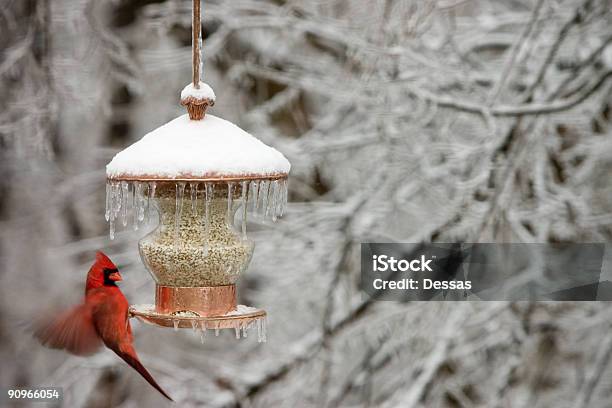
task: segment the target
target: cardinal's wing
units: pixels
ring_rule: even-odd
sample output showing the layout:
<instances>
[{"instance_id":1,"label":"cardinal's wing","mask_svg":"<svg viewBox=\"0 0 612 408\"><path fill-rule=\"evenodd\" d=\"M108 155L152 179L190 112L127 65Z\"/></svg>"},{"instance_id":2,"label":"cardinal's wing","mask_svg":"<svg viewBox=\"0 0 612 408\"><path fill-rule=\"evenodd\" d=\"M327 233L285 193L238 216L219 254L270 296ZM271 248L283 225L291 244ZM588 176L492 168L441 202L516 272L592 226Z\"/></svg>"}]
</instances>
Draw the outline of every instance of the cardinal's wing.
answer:
<instances>
[{"instance_id":1,"label":"cardinal's wing","mask_svg":"<svg viewBox=\"0 0 612 408\"><path fill-rule=\"evenodd\" d=\"M101 346L102 342L95 328L93 321L92 308L86 304L82 304L64 312L53 318L49 318L39 321L35 327L34 336L44 345L51 348L60 349L64 349L76 355L84 356L95 353Z\"/></svg>"}]
</instances>

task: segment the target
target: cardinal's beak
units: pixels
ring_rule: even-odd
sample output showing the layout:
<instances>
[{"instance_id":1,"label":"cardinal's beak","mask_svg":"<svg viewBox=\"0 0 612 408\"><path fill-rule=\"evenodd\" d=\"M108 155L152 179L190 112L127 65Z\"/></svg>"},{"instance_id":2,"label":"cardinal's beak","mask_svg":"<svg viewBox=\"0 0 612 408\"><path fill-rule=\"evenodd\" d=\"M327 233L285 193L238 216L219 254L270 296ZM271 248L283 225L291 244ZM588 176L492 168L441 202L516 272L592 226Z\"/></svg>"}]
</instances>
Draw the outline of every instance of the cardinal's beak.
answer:
<instances>
[{"instance_id":1,"label":"cardinal's beak","mask_svg":"<svg viewBox=\"0 0 612 408\"><path fill-rule=\"evenodd\" d=\"M116 272L114 272L108 275L108 278L112 281L121 281L122 279L122 277L118 271Z\"/></svg>"}]
</instances>

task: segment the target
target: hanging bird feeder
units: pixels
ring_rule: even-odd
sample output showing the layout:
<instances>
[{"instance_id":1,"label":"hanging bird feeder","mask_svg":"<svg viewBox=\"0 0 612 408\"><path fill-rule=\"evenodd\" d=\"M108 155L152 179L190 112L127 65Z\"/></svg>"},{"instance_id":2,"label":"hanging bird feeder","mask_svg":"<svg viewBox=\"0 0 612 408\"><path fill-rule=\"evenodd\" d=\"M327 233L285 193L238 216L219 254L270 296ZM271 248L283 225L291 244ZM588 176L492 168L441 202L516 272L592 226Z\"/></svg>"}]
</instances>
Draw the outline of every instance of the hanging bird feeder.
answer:
<instances>
[{"instance_id":1,"label":"hanging bird feeder","mask_svg":"<svg viewBox=\"0 0 612 408\"><path fill-rule=\"evenodd\" d=\"M146 135L139 141L117 154L107 166L106 218L110 225L110 235L113 240L117 225L132 225L135 230L156 212L160 215L158 227L139 242L139 249L142 260L156 282L155 305L135 305L130 308L131 315L147 323L165 327L201 329L204 336L207 330L234 329L238 338L247 334L247 329L257 326L259 341L265 341L265 310L238 305L235 285L239 277L247 268L254 250L254 244L247 236L247 219L249 215L275 220L283 214L287 199L287 180L290 164L283 155L230 122L206 113L215 101L215 94L209 86L200 81L200 0L194 0L193 27L193 82L181 92L181 104L187 107L188 114L175 119ZM235 222L236 217L240 219L238 229Z\"/></svg>"}]
</instances>

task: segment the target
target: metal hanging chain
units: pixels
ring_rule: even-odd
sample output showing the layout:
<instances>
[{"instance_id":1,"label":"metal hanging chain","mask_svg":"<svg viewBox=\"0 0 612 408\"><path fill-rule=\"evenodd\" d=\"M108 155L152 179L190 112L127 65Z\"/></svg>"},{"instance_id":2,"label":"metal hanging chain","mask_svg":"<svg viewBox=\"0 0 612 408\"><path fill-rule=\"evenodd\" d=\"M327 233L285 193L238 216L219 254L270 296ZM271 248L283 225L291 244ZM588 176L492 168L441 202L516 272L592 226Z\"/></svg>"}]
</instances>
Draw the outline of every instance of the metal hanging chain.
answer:
<instances>
[{"instance_id":1,"label":"metal hanging chain","mask_svg":"<svg viewBox=\"0 0 612 408\"><path fill-rule=\"evenodd\" d=\"M201 60L202 55L201 54L201 0L193 0L192 30L192 63L193 83L194 89L199 89L200 78L201 76L200 72Z\"/></svg>"}]
</instances>

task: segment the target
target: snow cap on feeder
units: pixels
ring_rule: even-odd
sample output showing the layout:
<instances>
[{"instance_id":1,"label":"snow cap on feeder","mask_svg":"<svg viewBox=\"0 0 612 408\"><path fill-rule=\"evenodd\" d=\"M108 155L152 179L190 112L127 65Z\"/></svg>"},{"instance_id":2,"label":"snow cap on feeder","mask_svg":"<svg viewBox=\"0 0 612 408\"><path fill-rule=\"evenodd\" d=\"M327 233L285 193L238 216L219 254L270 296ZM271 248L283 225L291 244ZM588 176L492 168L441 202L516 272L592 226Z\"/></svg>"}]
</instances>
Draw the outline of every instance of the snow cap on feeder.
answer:
<instances>
[{"instance_id":1,"label":"snow cap on feeder","mask_svg":"<svg viewBox=\"0 0 612 408\"><path fill-rule=\"evenodd\" d=\"M270 180L286 178L290 170L290 163L281 152L267 145L229 121L208 114L201 120L192 120L186 115L180 116L147 134L143 138L117 154L105 168L108 180L125 181L158 181L169 180L198 181L202 182L209 181Z\"/></svg>"}]
</instances>

